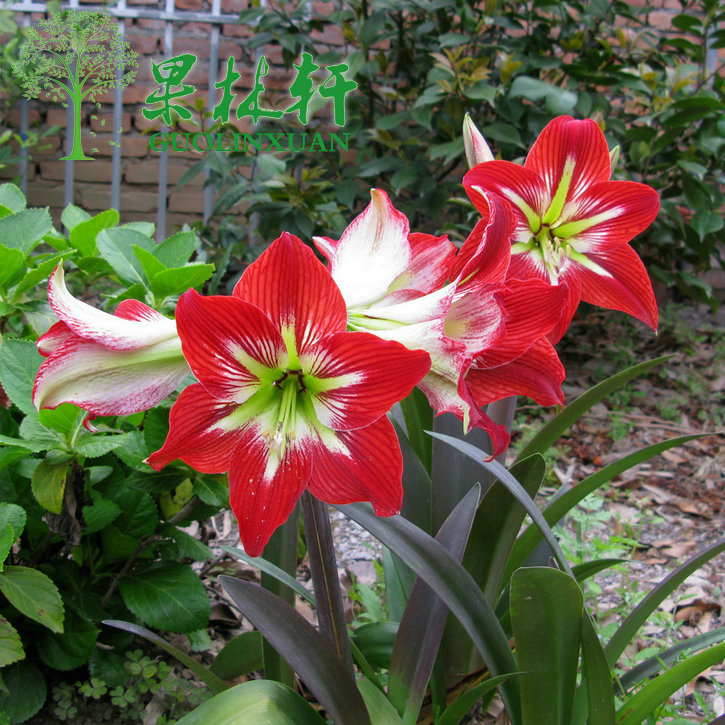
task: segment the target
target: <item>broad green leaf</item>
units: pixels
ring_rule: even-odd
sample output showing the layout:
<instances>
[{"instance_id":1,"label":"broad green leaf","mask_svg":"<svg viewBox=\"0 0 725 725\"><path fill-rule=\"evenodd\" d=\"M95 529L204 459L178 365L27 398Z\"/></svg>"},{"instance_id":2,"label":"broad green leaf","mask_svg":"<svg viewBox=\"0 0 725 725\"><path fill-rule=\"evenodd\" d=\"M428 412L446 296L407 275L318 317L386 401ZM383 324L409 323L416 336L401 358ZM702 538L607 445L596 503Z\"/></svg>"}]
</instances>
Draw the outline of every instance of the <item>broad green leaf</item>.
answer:
<instances>
[{"instance_id":1,"label":"broad green leaf","mask_svg":"<svg viewBox=\"0 0 725 725\"><path fill-rule=\"evenodd\" d=\"M679 663L672 666L669 670L658 676L626 701L617 712L617 725L640 725L657 707L665 702L677 690L692 680L709 667L722 661L725 657L725 644L720 644L690 657Z\"/></svg>"},{"instance_id":2,"label":"broad green leaf","mask_svg":"<svg viewBox=\"0 0 725 725\"><path fill-rule=\"evenodd\" d=\"M6 713L12 723L21 723L27 721L39 712L45 702L47 694L47 689L44 677L38 667L28 661L21 661L8 666L2 670L2 676L6 690L6 694L0 694L0 713Z\"/></svg>"},{"instance_id":3,"label":"broad green leaf","mask_svg":"<svg viewBox=\"0 0 725 725\"><path fill-rule=\"evenodd\" d=\"M226 684L215 674L192 657L175 647L153 632L139 625L119 620L102 620L104 625L111 626L144 638L160 647L173 656L190 670L215 693L221 693L228 689Z\"/></svg>"},{"instance_id":4,"label":"broad green leaf","mask_svg":"<svg viewBox=\"0 0 725 725\"><path fill-rule=\"evenodd\" d=\"M0 572L2 572L4 567L4 562L8 555L16 539L15 533L13 527L8 524L4 526L0 525Z\"/></svg>"},{"instance_id":5,"label":"broad green leaf","mask_svg":"<svg viewBox=\"0 0 725 725\"><path fill-rule=\"evenodd\" d=\"M468 572L434 539L401 517L376 517L369 506L364 504L348 504L337 508L366 529L396 554L432 588L461 622L481 653L493 676L516 671L516 664L504 632L494 612ZM519 716L519 697L517 684L507 681L502 687L502 695L514 720Z\"/></svg>"},{"instance_id":6,"label":"broad green leaf","mask_svg":"<svg viewBox=\"0 0 725 725\"><path fill-rule=\"evenodd\" d=\"M181 231L169 237L156 247L153 251L154 256L168 268L184 267L188 262L195 248L195 233L188 231Z\"/></svg>"},{"instance_id":7,"label":"broad green leaf","mask_svg":"<svg viewBox=\"0 0 725 725\"><path fill-rule=\"evenodd\" d=\"M417 717L439 648L448 614L448 607L423 580L418 579L413 586L399 626L392 654L389 675L389 698L406 723ZM476 484L459 503L438 532L436 539L459 563L462 559L479 502L480 486Z\"/></svg>"},{"instance_id":8,"label":"broad green leaf","mask_svg":"<svg viewBox=\"0 0 725 725\"><path fill-rule=\"evenodd\" d=\"M139 490L123 487L119 487L112 490L107 490L106 495L120 506L121 514L115 522L116 526L128 536L138 538L151 534L154 530L158 521L158 510L154 499L147 493Z\"/></svg>"},{"instance_id":9,"label":"broad green leaf","mask_svg":"<svg viewBox=\"0 0 725 725\"><path fill-rule=\"evenodd\" d=\"M673 591L691 574L708 561L725 550L725 536L713 544L690 558L672 572L649 592L642 601L638 604L608 641L604 648L608 662L613 667L628 644L633 641L637 632L664 599Z\"/></svg>"},{"instance_id":10,"label":"broad green leaf","mask_svg":"<svg viewBox=\"0 0 725 725\"><path fill-rule=\"evenodd\" d=\"M133 252L140 262L147 279L152 280L154 275L167 269L165 265L151 252L137 245L133 245Z\"/></svg>"},{"instance_id":11,"label":"broad green leaf","mask_svg":"<svg viewBox=\"0 0 725 725\"><path fill-rule=\"evenodd\" d=\"M49 257L40 262L36 262L36 267L28 271L17 285L13 292L13 302L17 302L25 292L47 281L50 275L57 265L61 263L65 258L71 256L72 252L60 252Z\"/></svg>"},{"instance_id":12,"label":"broad green leaf","mask_svg":"<svg viewBox=\"0 0 725 725\"><path fill-rule=\"evenodd\" d=\"M184 564L173 562L162 562L135 569L120 581L120 590L125 604L142 622L158 629L180 633L191 632L207 626L210 613L210 602L204 586L195 572Z\"/></svg>"},{"instance_id":13,"label":"broad green leaf","mask_svg":"<svg viewBox=\"0 0 725 725\"><path fill-rule=\"evenodd\" d=\"M443 713L436 721L436 725L458 725L464 717L476 704L482 697L491 692L509 678L520 676L519 672L488 679L468 689L449 705Z\"/></svg>"},{"instance_id":14,"label":"broad green leaf","mask_svg":"<svg viewBox=\"0 0 725 725\"><path fill-rule=\"evenodd\" d=\"M90 215L82 209L72 204L69 204L62 213L61 220L63 224L70 233L75 226L91 219Z\"/></svg>"},{"instance_id":15,"label":"broad green leaf","mask_svg":"<svg viewBox=\"0 0 725 725\"><path fill-rule=\"evenodd\" d=\"M36 452L40 452L47 449L49 446L42 442L33 442L11 437L9 436L0 435L0 444L3 444L7 446L21 447L28 451Z\"/></svg>"},{"instance_id":16,"label":"broad green leaf","mask_svg":"<svg viewBox=\"0 0 725 725\"><path fill-rule=\"evenodd\" d=\"M364 678L357 680L357 686L362 696L372 723L375 725L402 725L403 721L391 703L382 691L375 684Z\"/></svg>"},{"instance_id":17,"label":"broad green leaf","mask_svg":"<svg viewBox=\"0 0 725 725\"><path fill-rule=\"evenodd\" d=\"M191 288L196 288L212 276L215 268L213 264L194 264L186 267L164 270L155 274L151 280L151 287L153 294L160 298L178 295Z\"/></svg>"},{"instance_id":18,"label":"broad green leaf","mask_svg":"<svg viewBox=\"0 0 725 725\"><path fill-rule=\"evenodd\" d=\"M33 386L38 369L43 359L37 351L35 343L25 340L3 337L0 342L0 382L11 401L25 414L34 416L36 412L32 400L32 394Z\"/></svg>"},{"instance_id":19,"label":"broad green leaf","mask_svg":"<svg viewBox=\"0 0 725 725\"><path fill-rule=\"evenodd\" d=\"M64 436L58 432L46 427L40 423L40 422L34 413L25 417L21 423L19 430L21 436L25 439L32 443L42 444L43 449L47 449L58 448L64 444Z\"/></svg>"},{"instance_id":20,"label":"broad green leaf","mask_svg":"<svg viewBox=\"0 0 725 725\"><path fill-rule=\"evenodd\" d=\"M238 725L242 722L251 724L256 723L267 725L324 725L325 721L305 699L292 689L281 683L268 680L251 680L231 688L213 697L177 721L177 725Z\"/></svg>"},{"instance_id":21,"label":"broad green leaf","mask_svg":"<svg viewBox=\"0 0 725 725\"><path fill-rule=\"evenodd\" d=\"M209 505L220 507L226 507L229 503L229 489L228 485L225 481L209 476L200 476L194 480L194 492L199 498L203 502Z\"/></svg>"},{"instance_id":22,"label":"broad green leaf","mask_svg":"<svg viewBox=\"0 0 725 725\"><path fill-rule=\"evenodd\" d=\"M72 449L87 458L94 458L99 457L125 444L128 438L128 434L123 433L110 435L104 435L92 434L83 432L79 437Z\"/></svg>"},{"instance_id":23,"label":"broad green leaf","mask_svg":"<svg viewBox=\"0 0 725 725\"><path fill-rule=\"evenodd\" d=\"M64 610L63 602L56 586L48 576L38 570L20 566L6 566L0 577L0 589L11 604L23 614L40 623L54 632L63 633Z\"/></svg>"},{"instance_id":24,"label":"broad green leaf","mask_svg":"<svg viewBox=\"0 0 725 725\"><path fill-rule=\"evenodd\" d=\"M69 238L71 246L78 250L83 257L89 257L98 255L98 249L96 243L97 236L100 231L114 227L119 223L119 213L114 208L103 211L91 218L80 222L74 225L70 231Z\"/></svg>"},{"instance_id":25,"label":"broad green leaf","mask_svg":"<svg viewBox=\"0 0 725 725\"><path fill-rule=\"evenodd\" d=\"M17 249L27 256L32 249L40 243L45 235L53 229L51 218L47 208L32 208L23 210L15 214L0 218L0 238L5 247Z\"/></svg>"},{"instance_id":26,"label":"broad green leaf","mask_svg":"<svg viewBox=\"0 0 725 725\"><path fill-rule=\"evenodd\" d=\"M127 230L131 230L139 233L150 239L153 239L155 231L155 226L153 222L137 221L132 221L121 225L121 228ZM154 247L156 244L154 241Z\"/></svg>"},{"instance_id":27,"label":"broad green leaf","mask_svg":"<svg viewBox=\"0 0 725 725\"><path fill-rule=\"evenodd\" d=\"M238 635L229 641L216 656L210 667L212 673L224 680L233 680L263 667L262 646L262 635L255 630Z\"/></svg>"},{"instance_id":28,"label":"broad green leaf","mask_svg":"<svg viewBox=\"0 0 725 725\"><path fill-rule=\"evenodd\" d=\"M703 436L705 434L692 434L666 440L646 447L609 464L581 481L573 488L557 498L543 511L544 517L548 524L553 526L588 495L618 475L666 450ZM532 524L521 535L517 541L506 569L506 578L510 577L514 570L522 565L541 539L541 531Z\"/></svg>"},{"instance_id":29,"label":"broad green leaf","mask_svg":"<svg viewBox=\"0 0 725 725\"><path fill-rule=\"evenodd\" d=\"M14 534L14 540L20 537L25 527L27 517L26 512L22 507L15 504L4 502L0 502L0 529L8 526L12 527Z\"/></svg>"},{"instance_id":30,"label":"broad green leaf","mask_svg":"<svg viewBox=\"0 0 725 725\"><path fill-rule=\"evenodd\" d=\"M107 229L100 231L96 239L100 255L109 263L121 281L128 285L140 284L145 289L149 289L149 282L141 264L133 250L134 244L152 253L156 243L144 234L134 230L123 227L113 229Z\"/></svg>"},{"instance_id":31,"label":"broad green leaf","mask_svg":"<svg viewBox=\"0 0 725 725\"><path fill-rule=\"evenodd\" d=\"M655 675L662 670L691 652L699 650L712 644L716 644L725 640L725 626L691 637L637 664L618 678L615 687L618 693L622 695L637 685Z\"/></svg>"},{"instance_id":32,"label":"broad green leaf","mask_svg":"<svg viewBox=\"0 0 725 725\"><path fill-rule=\"evenodd\" d=\"M303 586L293 577L274 564L261 557L254 558L247 555L243 550L223 545L220 548L235 557L257 568L292 589L300 596L313 606L315 606L315 600L314 595Z\"/></svg>"},{"instance_id":33,"label":"broad green leaf","mask_svg":"<svg viewBox=\"0 0 725 725\"><path fill-rule=\"evenodd\" d=\"M80 423L80 419L85 417L88 413L72 403L64 403L53 409L43 409L39 411L37 415L38 421L43 427L51 429L61 434L65 437L69 437L73 433Z\"/></svg>"},{"instance_id":34,"label":"broad green leaf","mask_svg":"<svg viewBox=\"0 0 725 725\"><path fill-rule=\"evenodd\" d=\"M195 561L204 561L213 557L213 553L211 549L199 540L176 527L176 526L169 525L162 528L162 534L173 539L179 551L179 555L183 558L189 558Z\"/></svg>"},{"instance_id":35,"label":"broad green leaf","mask_svg":"<svg viewBox=\"0 0 725 725\"><path fill-rule=\"evenodd\" d=\"M583 596L575 580L557 569L544 567L518 569L511 578L510 613L519 667L523 673L520 679L522 710L522 725L570 725L576 685L581 633L581 619L583 611Z\"/></svg>"},{"instance_id":36,"label":"broad green leaf","mask_svg":"<svg viewBox=\"0 0 725 725\"><path fill-rule=\"evenodd\" d=\"M337 725L369 725L365 705L352 677L341 664L329 641L288 604L278 597L254 584L226 576L220 576L219 581L227 593L242 612L289 664Z\"/></svg>"},{"instance_id":37,"label":"broad green leaf","mask_svg":"<svg viewBox=\"0 0 725 725\"><path fill-rule=\"evenodd\" d=\"M17 213L25 209L27 204L25 196L19 187L11 183L0 184L0 204L8 208L13 213Z\"/></svg>"},{"instance_id":38,"label":"broad green leaf","mask_svg":"<svg viewBox=\"0 0 725 725\"><path fill-rule=\"evenodd\" d=\"M0 246L0 290L6 291L21 281L27 270L24 253L17 249L10 249L4 246Z\"/></svg>"},{"instance_id":39,"label":"broad green leaf","mask_svg":"<svg viewBox=\"0 0 725 725\"><path fill-rule=\"evenodd\" d=\"M98 499L92 506L83 506L83 519L86 523L86 527L83 533L88 534L103 530L115 520L121 512L121 508L116 502L106 499Z\"/></svg>"},{"instance_id":40,"label":"broad green leaf","mask_svg":"<svg viewBox=\"0 0 725 725\"><path fill-rule=\"evenodd\" d=\"M621 388L634 378L645 373L655 366L663 363L670 359L673 355L667 355L640 363L610 377L591 388L573 401L567 406L534 436L518 455L517 460L522 460L535 452L545 454L548 449L562 434L566 430L595 404L613 392Z\"/></svg>"},{"instance_id":41,"label":"broad green leaf","mask_svg":"<svg viewBox=\"0 0 725 725\"><path fill-rule=\"evenodd\" d=\"M4 617L0 616L0 669L25 657L25 654L20 637L16 630Z\"/></svg>"},{"instance_id":42,"label":"broad green leaf","mask_svg":"<svg viewBox=\"0 0 725 725\"><path fill-rule=\"evenodd\" d=\"M44 508L53 513L58 514L62 512L66 481L69 468L68 463L52 464L45 459L40 461L33 472L31 481L33 496Z\"/></svg>"},{"instance_id":43,"label":"broad green leaf","mask_svg":"<svg viewBox=\"0 0 725 725\"><path fill-rule=\"evenodd\" d=\"M41 658L45 664L54 669L61 671L67 671L85 664L96 647L96 643L100 630L91 622L79 616L73 610L69 609L65 618L63 633L44 632L39 636L37 648Z\"/></svg>"}]
</instances>

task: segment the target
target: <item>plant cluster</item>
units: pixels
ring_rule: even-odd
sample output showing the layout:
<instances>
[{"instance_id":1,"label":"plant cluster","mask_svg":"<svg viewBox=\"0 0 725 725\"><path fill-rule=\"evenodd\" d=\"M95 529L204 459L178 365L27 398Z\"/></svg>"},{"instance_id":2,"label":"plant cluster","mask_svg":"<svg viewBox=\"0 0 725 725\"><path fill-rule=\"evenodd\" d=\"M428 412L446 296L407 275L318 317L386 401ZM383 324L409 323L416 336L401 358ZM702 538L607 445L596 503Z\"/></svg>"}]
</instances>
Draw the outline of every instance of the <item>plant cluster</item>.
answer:
<instances>
[{"instance_id":1,"label":"plant cluster","mask_svg":"<svg viewBox=\"0 0 725 725\"><path fill-rule=\"evenodd\" d=\"M274 239L284 230L304 237L343 231L347 210L361 208L369 186L391 191L414 226L450 233L455 240L464 239L471 220L469 204L451 205L449 199L458 198L463 146L459 133L465 114L469 113L503 159L520 157L553 114L595 118L621 153L617 178L642 181L656 189L662 200L662 212L637 244L654 278L686 295L716 304L700 272L722 265L725 231L720 210L723 204L723 73L717 50L723 47L722 8L718 0L681 0L681 13L673 15L671 30L657 31L648 22L655 5L597 1L471 2L467 0L438 0L426 3L361 0L324 14L301 5L293 10L276 2L242 11L239 21L256 27L246 52L270 43L279 44L288 69L304 50L324 49L319 36L341 28L344 46L331 46L317 58L323 63L346 61L359 90L348 99L346 132L350 133L350 151L311 155L307 152L256 156L237 151L211 152L189 175L208 170L208 183L218 192L212 220L219 243L235 258L253 259L261 240ZM288 121L258 130L280 132L314 131L325 124L313 118L306 128Z\"/></svg>"},{"instance_id":2,"label":"plant cluster","mask_svg":"<svg viewBox=\"0 0 725 725\"><path fill-rule=\"evenodd\" d=\"M62 214L67 236L53 230L46 210L28 209L16 186L0 187L3 329L0 381L13 406L3 409L0 528L6 563L0 577L4 705L14 723L31 718L47 696L41 664L64 672L89 662L91 698L107 686L131 709L137 695L123 685L147 665L124 666L128 634L142 636L176 657L216 694L180 722L324 723L321 714L293 688L297 677L334 723L405 725L419 720L427 691L437 725L456 724L477 701L489 702L497 690L515 725L636 725L655 712L669 695L725 654L725 627L668 647L631 667L614 670L642 624L688 575L725 549L723 538L682 564L638 602L619 626L600 640L581 586L594 574L620 562L610 557L569 562L550 527L616 475L697 435L666 439L615 460L539 507L534 500L547 473L543 453L593 405L666 359L641 362L599 383L561 410L521 448L508 469L502 463L519 394L546 405L561 404L564 370L555 350L581 300L626 312L656 329L659 314L645 269L628 242L656 218L657 195L643 183L610 179L615 160L597 123L561 115L545 126L522 165L496 159L476 126L466 118L461 143L472 166L462 182L479 215L459 249L447 237L417 232L384 191L372 189L370 204L336 237L308 239L327 260L325 266L304 241L285 231L244 272L228 295L213 294L219 279L192 231L183 231L156 245L149 224L121 224L113 209L91 217L72 205ZM210 550L179 527L216 511L229 500L245 550L227 550L262 569L262 586L223 575L219 583L255 629L231 640L208 668L146 627L184 633L204 644L210 599L188 561L207 558ZM359 627L347 632L326 504L334 505L383 543L384 595L357 585ZM300 508L314 592L296 582ZM297 594L315 608L320 628L313 627L293 606ZM48 276L48 309L33 291ZM261 666L265 678L233 684ZM66 715L74 705L67 690L60 697ZM596 503L578 521L596 520ZM100 309L102 296L115 306L113 314Z\"/></svg>"}]
</instances>

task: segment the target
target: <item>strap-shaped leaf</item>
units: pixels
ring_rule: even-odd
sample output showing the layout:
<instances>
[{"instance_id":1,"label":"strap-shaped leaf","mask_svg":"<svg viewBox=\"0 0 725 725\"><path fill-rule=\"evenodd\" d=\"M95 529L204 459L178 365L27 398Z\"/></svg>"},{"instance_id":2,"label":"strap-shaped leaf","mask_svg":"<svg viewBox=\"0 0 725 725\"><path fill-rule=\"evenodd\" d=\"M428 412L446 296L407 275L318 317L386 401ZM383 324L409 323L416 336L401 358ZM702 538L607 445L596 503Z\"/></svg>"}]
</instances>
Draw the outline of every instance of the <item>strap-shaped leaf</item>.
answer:
<instances>
[{"instance_id":1,"label":"strap-shaped leaf","mask_svg":"<svg viewBox=\"0 0 725 725\"><path fill-rule=\"evenodd\" d=\"M640 725L655 708L664 702L677 690L709 667L725 658L725 644L720 644L690 657L676 665L650 682L623 704L617 713L617 725Z\"/></svg>"},{"instance_id":2,"label":"strap-shaped leaf","mask_svg":"<svg viewBox=\"0 0 725 725\"><path fill-rule=\"evenodd\" d=\"M517 460L521 460L536 452L543 454L561 435L568 428L586 412L598 402L613 392L621 388L628 382L634 378L645 373L653 367L667 361L673 355L666 355L633 366L608 378L591 388L573 401L567 406L534 436L518 455Z\"/></svg>"},{"instance_id":3,"label":"strap-shaped leaf","mask_svg":"<svg viewBox=\"0 0 725 725\"><path fill-rule=\"evenodd\" d=\"M542 514L550 526L554 525L588 495L623 472L669 449L707 434L693 434L674 438L651 445L617 460L584 479L575 486L551 502ZM517 541L506 569L505 579L509 578L512 572L522 564L541 540L541 532L535 525L531 525L521 535Z\"/></svg>"},{"instance_id":4,"label":"strap-shaped leaf","mask_svg":"<svg viewBox=\"0 0 725 725\"><path fill-rule=\"evenodd\" d=\"M437 541L401 517L376 517L368 504L336 505L339 510L358 523L393 551L434 590L463 625L483 656L491 672L496 676L517 671L516 663L509 646L507 638L495 614L470 575ZM517 721L520 709L517 682L507 681L501 685L502 695L513 720Z\"/></svg>"},{"instance_id":5,"label":"strap-shaped leaf","mask_svg":"<svg viewBox=\"0 0 725 725\"><path fill-rule=\"evenodd\" d=\"M366 707L353 679L341 665L334 650L325 638L306 620L288 604L273 594L254 584L227 576L220 576L219 581L229 596L249 620L279 653L299 676L318 701L338 725L369 725Z\"/></svg>"},{"instance_id":6,"label":"strap-shaped leaf","mask_svg":"<svg viewBox=\"0 0 725 725\"><path fill-rule=\"evenodd\" d=\"M522 673L512 673L488 679L472 687L461 695L452 703L447 708L436 722L436 725L458 725L463 718L475 705L480 699L497 687L506 680L521 674Z\"/></svg>"},{"instance_id":7,"label":"strap-shaped leaf","mask_svg":"<svg viewBox=\"0 0 725 725\"><path fill-rule=\"evenodd\" d=\"M583 609L583 597L577 581L557 569L546 567L518 569L512 577L510 599L511 621L515 639L518 663L523 673L520 679L522 706L522 725L570 725L576 685Z\"/></svg>"},{"instance_id":8,"label":"strap-shaped leaf","mask_svg":"<svg viewBox=\"0 0 725 725\"><path fill-rule=\"evenodd\" d=\"M448 614L448 607L420 577L412 588L407 605L399 626L393 649L388 682L390 700L402 715L405 722L415 721L429 680L440 644ZM479 502L480 486L476 485L462 500L450 515L436 536L436 540L458 561L462 559Z\"/></svg>"},{"instance_id":9,"label":"strap-shaped leaf","mask_svg":"<svg viewBox=\"0 0 725 725\"><path fill-rule=\"evenodd\" d=\"M231 688L207 701L177 722L177 725L236 725L241 722L248 723L263 723L267 725L324 725L325 721L303 697L290 688L280 683L267 680L251 680Z\"/></svg>"},{"instance_id":10,"label":"strap-shaped leaf","mask_svg":"<svg viewBox=\"0 0 725 725\"><path fill-rule=\"evenodd\" d=\"M224 681L197 661L179 649L170 644L153 632L139 625L121 620L102 620L103 624L123 630L144 638L159 646L187 667L216 694L224 691L229 688Z\"/></svg>"},{"instance_id":11,"label":"strap-shaped leaf","mask_svg":"<svg viewBox=\"0 0 725 725\"><path fill-rule=\"evenodd\" d=\"M602 645L596 632L590 614L585 610L582 615L581 644L582 652L583 680L577 691L572 722L578 725L612 725L614 721L615 706L613 693L610 687L612 681L611 672Z\"/></svg>"},{"instance_id":12,"label":"strap-shaped leaf","mask_svg":"<svg viewBox=\"0 0 725 725\"><path fill-rule=\"evenodd\" d=\"M677 568L650 591L647 595L635 608L620 626L604 647L608 662L613 667L626 647L632 640L639 629L664 599L682 583L688 576L725 549L725 537L722 537L703 551L693 556Z\"/></svg>"}]
</instances>

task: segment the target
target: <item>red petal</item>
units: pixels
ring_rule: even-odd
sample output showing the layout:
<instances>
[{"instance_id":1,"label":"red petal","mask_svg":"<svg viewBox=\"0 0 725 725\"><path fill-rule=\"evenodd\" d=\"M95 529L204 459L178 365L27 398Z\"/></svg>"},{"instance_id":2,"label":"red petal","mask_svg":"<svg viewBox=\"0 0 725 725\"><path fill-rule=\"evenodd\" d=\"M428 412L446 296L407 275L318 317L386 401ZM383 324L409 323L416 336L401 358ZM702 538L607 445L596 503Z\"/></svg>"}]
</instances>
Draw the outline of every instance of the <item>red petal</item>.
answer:
<instances>
[{"instance_id":1,"label":"red petal","mask_svg":"<svg viewBox=\"0 0 725 725\"><path fill-rule=\"evenodd\" d=\"M524 165L542 179L551 197L555 193L564 172L564 167L569 159L573 162L572 178L567 195L568 200L585 191L590 185L609 180L611 173L611 166L608 147L605 136L597 124L592 119L576 120L568 116L562 116L553 120L544 128L528 154Z\"/></svg>"},{"instance_id":2,"label":"red petal","mask_svg":"<svg viewBox=\"0 0 725 725\"><path fill-rule=\"evenodd\" d=\"M597 264L611 273L612 277L605 277L577 264L577 269L582 285L581 297L587 302L607 308L623 311L641 320L656 331L658 323L658 308L650 280L643 264L635 251L629 245L625 244L601 253L587 255Z\"/></svg>"},{"instance_id":3,"label":"red petal","mask_svg":"<svg viewBox=\"0 0 725 725\"><path fill-rule=\"evenodd\" d=\"M343 504L361 501L371 501L377 516L387 516L399 513L402 503L403 490L401 482L402 470L402 457L394 429L388 418L384 416L362 430L335 432L337 445L330 449L320 438L314 444L312 473L308 486L311 493L323 501L333 504Z\"/></svg>"},{"instance_id":4,"label":"red petal","mask_svg":"<svg viewBox=\"0 0 725 725\"><path fill-rule=\"evenodd\" d=\"M450 276L466 281L472 276L490 283L504 281L511 257L511 237L517 225L517 218L509 204L502 198L492 194L487 194L486 199L489 212L474 228L460 249Z\"/></svg>"},{"instance_id":5,"label":"red petal","mask_svg":"<svg viewBox=\"0 0 725 725\"><path fill-rule=\"evenodd\" d=\"M566 307L567 293L563 286L552 286L540 280L513 280L508 280L500 298L505 310L505 334L502 340L481 355L486 366L491 367L500 365L519 357L538 339L549 333L562 317L569 313Z\"/></svg>"},{"instance_id":6,"label":"red petal","mask_svg":"<svg viewBox=\"0 0 725 725\"><path fill-rule=\"evenodd\" d=\"M184 355L195 376L211 395L225 401L243 403L259 389L260 376L273 380L277 370L288 365L286 346L278 330L261 310L245 301L232 297L217 296L203 297L192 289L183 294L179 300L176 313L177 325Z\"/></svg>"},{"instance_id":7,"label":"red petal","mask_svg":"<svg viewBox=\"0 0 725 725\"><path fill-rule=\"evenodd\" d=\"M508 161L493 160L476 166L464 175L463 184L468 196L485 219L489 213L489 204L485 193L499 194L511 204L522 229L538 231L538 220L546 209L550 201L549 194L542 179L532 170Z\"/></svg>"},{"instance_id":8,"label":"red petal","mask_svg":"<svg viewBox=\"0 0 725 725\"><path fill-rule=\"evenodd\" d=\"M487 368L480 361L476 361L466 376L466 383L474 400L479 406L514 395L524 395L533 399L540 405L547 406L565 402L561 386L565 376L565 372L553 346L544 338L537 340L521 357L497 367Z\"/></svg>"},{"instance_id":9,"label":"red petal","mask_svg":"<svg viewBox=\"0 0 725 725\"><path fill-rule=\"evenodd\" d=\"M133 299L129 299L121 301L114 312L114 316L129 320L146 321L154 322L155 321L169 321L163 315L140 301Z\"/></svg>"},{"instance_id":10,"label":"red petal","mask_svg":"<svg viewBox=\"0 0 725 725\"><path fill-rule=\"evenodd\" d=\"M293 441L287 445L281 459L277 459L277 448L271 448L266 438L262 436L260 427L250 425L244 432L231 456L230 483L230 504L239 523L240 537L247 554L254 557L261 555L264 547L274 531L287 520L308 482L311 469L311 461L308 438L303 444Z\"/></svg>"},{"instance_id":11,"label":"red petal","mask_svg":"<svg viewBox=\"0 0 725 725\"><path fill-rule=\"evenodd\" d=\"M410 350L397 342L383 340L372 334L361 332L344 332L328 336L308 348L299 358L305 373L315 379L309 382L313 403L318 419L324 426L337 430L350 430L367 426L385 414L393 404L406 397L428 371L431 363L429 354L422 350ZM315 384L324 386L321 392L315 392Z\"/></svg>"},{"instance_id":12,"label":"red petal","mask_svg":"<svg viewBox=\"0 0 725 725\"><path fill-rule=\"evenodd\" d=\"M278 329L293 327L298 353L310 342L324 335L345 330L347 318L345 302L329 272L315 256L312 250L304 245L301 240L285 232L247 269L232 294L262 309Z\"/></svg>"},{"instance_id":13,"label":"red petal","mask_svg":"<svg viewBox=\"0 0 725 725\"><path fill-rule=\"evenodd\" d=\"M430 293L444 285L450 274L450 269L456 254L456 248L446 235L439 237L422 233L413 233L408 236L411 251L411 255L409 268L392 283L390 290L412 289L425 294ZM390 305L390 298L386 295L385 302Z\"/></svg>"},{"instance_id":14,"label":"red petal","mask_svg":"<svg viewBox=\"0 0 725 725\"><path fill-rule=\"evenodd\" d=\"M220 422L238 410L239 406L221 401L213 397L199 384L193 384L184 389L170 411L170 429L163 447L149 456L147 461L152 468L159 470L172 461L178 458L199 471L206 473L222 473L229 470L232 452L243 435L244 427L231 427L226 431Z\"/></svg>"},{"instance_id":15,"label":"red petal","mask_svg":"<svg viewBox=\"0 0 725 725\"><path fill-rule=\"evenodd\" d=\"M569 241L576 250L585 254L602 251L627 242L648 227L657 216L660 204L657 192L646 184L624 181L610 181L590 187L576 200L568 211L565 207L562 217L565 220L552 231ZM586 224L588 219L596 219L598 215L611 216L577 233L576 228L578 224ZM569 233L567 228L571 228L573 233Z\"/></svg>"},{"instance_id":16,"label":"red petal","mask_svg":"<svg viewBox=\"0 0 725 725\"><path fill-rule=\"evenodd\" d=\"M39 352L43 357L47 357L60 347L70 338L76 335L64 322L60 321L50 327L48 331L43 335L39 337L36 343Z\"/></svg>"}]
</instances>

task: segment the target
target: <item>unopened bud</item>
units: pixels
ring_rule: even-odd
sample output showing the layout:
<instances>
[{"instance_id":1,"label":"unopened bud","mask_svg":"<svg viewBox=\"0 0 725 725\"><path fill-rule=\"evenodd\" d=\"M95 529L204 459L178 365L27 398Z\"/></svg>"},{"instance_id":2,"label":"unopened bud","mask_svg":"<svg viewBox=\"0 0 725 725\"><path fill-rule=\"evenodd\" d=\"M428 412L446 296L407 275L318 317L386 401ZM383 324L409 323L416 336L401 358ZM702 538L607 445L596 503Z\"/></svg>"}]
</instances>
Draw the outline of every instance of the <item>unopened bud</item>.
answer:
<instances>
[{"instance_id":1,"label":"unopened bud","mask_svg":"<svg viewBox=\"0 0 725 725\"><path fill-rule=\"evenodd\" d=\"M480 163L494 160L494 157L486 141L471 119L468 113L466 114L463 125L463 135L464 145L467 161L470 168Z\"/></svg>"}]
</instances>

